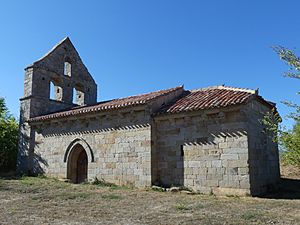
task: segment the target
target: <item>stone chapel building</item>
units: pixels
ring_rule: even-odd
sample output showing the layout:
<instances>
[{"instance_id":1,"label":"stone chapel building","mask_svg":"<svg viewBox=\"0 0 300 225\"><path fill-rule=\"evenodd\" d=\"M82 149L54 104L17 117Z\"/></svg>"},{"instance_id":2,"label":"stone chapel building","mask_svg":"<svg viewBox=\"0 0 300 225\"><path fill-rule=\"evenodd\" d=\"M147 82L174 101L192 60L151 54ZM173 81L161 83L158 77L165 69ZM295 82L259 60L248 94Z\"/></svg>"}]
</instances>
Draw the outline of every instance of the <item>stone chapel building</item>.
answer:
<instances>
[{"instance_id":1,"label":"stone chapel building","mask_svg":"<svg viewBox=\"0 0 300 225\"><path fill-rule=\"evenodd\" d=\"M185 186L201 193L252 195L258 195L266 191L268 187L276 184L280 178L278 148L266 134L260 120L268 112L276 105L266 100L259 95L257 90L219 86L208 87L195 90L186 90L182 86L129 97L97 102L97 85L80 58L69 38L65 38L43 57L25 69L24 95L21 99L20 126L20 138L18 160L18 172L35 174L42 173L53 177L66 178L76 183L97 178L119 185L131 185L137 187L145 187L153 185L170 186ZM51 85L55 96L50 96Z\"/></svg>"}]
</instances>

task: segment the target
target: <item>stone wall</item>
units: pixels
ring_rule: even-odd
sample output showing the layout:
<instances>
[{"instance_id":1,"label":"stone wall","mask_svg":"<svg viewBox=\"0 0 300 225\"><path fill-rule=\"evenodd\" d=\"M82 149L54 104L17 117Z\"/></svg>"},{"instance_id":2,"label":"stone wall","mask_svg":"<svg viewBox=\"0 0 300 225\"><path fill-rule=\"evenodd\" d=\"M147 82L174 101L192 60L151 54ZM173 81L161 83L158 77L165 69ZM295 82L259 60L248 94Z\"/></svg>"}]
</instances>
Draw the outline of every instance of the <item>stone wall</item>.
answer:
<instances>
[{"instance_id":1,"label":"stone wall","mask_svg":"<svg viewBox=\"0 0 300 225\"><path fill-rule=\"evenodd\" d=\"M88 177L91 181L96 177L115 184L143 187L153 184L168 186L185 186L201 193L230 194L244 195L248 194L257 195L265 191L268 186L277 182L279 177L278 148L264 132L260 120L268 108L260 103L254 101L246 105L185 113L159 115L151 119L148 106L136 106L121 110L101 112L74 117L57 119L32 124L31 136L35 142L31 146L35 146L31 154L33 164L32 171L36 173L42 172L55 177L66 178L67 174L68 151L72 149L74 143L82 144L88 154Z\"/></svg>"},{"instance_id":2,"label":"stone wall","mask_svg":"<svg viewBox=\"0 0 300 225\"><path fill-rule=\"evenodd\" d=\"M88 178L91 180L96 177L115 184L122 185L132 185L138 187L151 186L151 128L149 122L149 115L142 109L135 108L130 111L106 112L106 114L99 113L89 117L78 117L71 120L60 120L43 123L35 125L35 145L34 152L36 160L34 168L36 171L41 170L48 175L62 178L66 178L67 174L67 166L66 153L69 146L75 140L83 140L90 148L88 167ZM94 160L90 159L92 153Z\"/></svg>"},{"instance_id":3,"label":"stone wall","mask_svg":"<svg viewBox=\"0 0 300 225\"><path fill-rule=\"evenodd\" d=\"M230 194L250 194L250 188L248 162L248 150L247 125L245 115L241 113L240 108L229 108L224 111L213 110L194 113L181 114L156 117L157 156L158 162L158 173L156 183L166 186L185 186L202 193Z\"/></svg>"},{"instance_id":4,"label":"stone wall","mask_svg":"<svg viewBox=\"0 0 300 225\"><path fill-rule=\"evenodd\" d=\"M279 159L279 155L278 148L277 144L273 142L272 137L269 136L266 130L261 121L264 116L270 109L264 105L256 101L251 101L248 106L248 111L246 112L248 116L249 132L248 136L249 154L250 173L251 193L253 195L259 195L265 193L268 189L272 189L276 188L276 185L280 178Z\"/></svg>"}]
</instances>

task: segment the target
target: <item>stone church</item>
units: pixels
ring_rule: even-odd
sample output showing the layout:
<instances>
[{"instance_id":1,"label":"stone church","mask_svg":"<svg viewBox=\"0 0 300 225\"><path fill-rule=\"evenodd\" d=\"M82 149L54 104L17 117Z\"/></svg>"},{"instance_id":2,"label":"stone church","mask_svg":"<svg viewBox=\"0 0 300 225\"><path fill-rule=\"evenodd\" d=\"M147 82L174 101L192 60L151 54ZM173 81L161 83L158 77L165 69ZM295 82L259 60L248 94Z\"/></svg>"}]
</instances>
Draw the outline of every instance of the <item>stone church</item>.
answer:
<instances>
[{"instance_id":1,"label":"stone church","mask_svg":"<svg viewBox=\"0 0 300 225\"><path fill-rule=\"evenodd\" d=\"M48 176L68 179L72 182L78 183L97 178L118 185L128 185L141 188L156 185L167 187L174 186L184 186L201 193L250 195L259 195L277 183L280 178L278 148L266 134L261 120L265 113L274 108L275 104L264 99L254 90L224 86L215 86L186 91L183 86L107 101L97 102L97 85L79 55L69 38L65 38L43 57L29 66L25 70L24 95L21 99L20 126L20 137L17 169L21 173L37 174L42 173Z\"/></svg>"}]
</instances>

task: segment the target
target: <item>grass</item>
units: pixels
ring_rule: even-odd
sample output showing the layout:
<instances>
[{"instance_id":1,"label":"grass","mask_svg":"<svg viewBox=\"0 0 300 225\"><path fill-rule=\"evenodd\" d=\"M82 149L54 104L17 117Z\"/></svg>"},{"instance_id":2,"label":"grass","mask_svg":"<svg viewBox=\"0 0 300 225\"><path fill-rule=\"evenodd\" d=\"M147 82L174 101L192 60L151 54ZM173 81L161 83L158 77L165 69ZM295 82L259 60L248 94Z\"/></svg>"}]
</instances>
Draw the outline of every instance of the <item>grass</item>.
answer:
<instances>
[{"instance_id":1,"label":"grass","mask_svg":"<svg viewBox=\"0 0 300 225\"><path fill-rule=\"evenodd\" d=\"M260 219L262 215L261 213L254 211L247 211L241 215L242 218L246 220L249 220Z\"/></svg>"},{"instance_id":2,"label":"grass","mask_svg":"<svg viewBox=\"0 0 300 225\"><path fill-rule=\"evenodd\" d=\"M98 179L96 176L94 180L92 183L94 185L96 185L102 187L116 187L117 185L107 182L103 179Z\"/></svg>"},{"instance_id":3,"label":"grass","mask_svg":"<svg viewBox=\"0 0 300 225\"><path fill-rule=\"evenodd\" d=\"M103 179L98 179L97 176L91 184L94 185L101 187L108 187L112 190L130 190L134 188L132 187L126 186L122 185L122 186L107 182Z\"/></svg>"},{"instance_id":4,"label":"grass","mask_svg":"<svg viewBox=\"0 0 300 225\"><path fill-rule=\"evenodd\" d=\"M18 179L0 179L0 224L97 224L101 222L101 224L300 224L300 200L254 198L250 197L224 196L224 197L205 195L187 195L178 193L162 192L147 190L132 189L127 187L112 185L102 181L96 184L72 184L53 179L42 177L23 177Z\"/></svg>"},{"instance_id":5,"label":"grass","mask_svg":"<svg viewBox=\"0 0 300 225\"><path fill-rule=\"evenodd\" d=\"M241 196L235 195L228 195L227 193L226 197L231 198L239 199L240 197Z\"/></svg>"},{"instance_id":6,"label":"grass","mask_svg":"<svg viewBox=\"0 0 300 225\"><path fill-rule=\"evenodd\" d=\"M118 200L122 199L122 196L114 194L106 194L108 195L103 195L102 198L105 199Z\"/></svg>"},{"instance_id":7,"label":"grass","mask_svg":"<svg viewBox=\"0 0 300 225\"><path fill-rule=\"evenodd\" d=\"M177 210L183 211L184 210L190 210L191 209L187 204L183 203L177 203L175 206Z\"/></svg>"}]
</instances>

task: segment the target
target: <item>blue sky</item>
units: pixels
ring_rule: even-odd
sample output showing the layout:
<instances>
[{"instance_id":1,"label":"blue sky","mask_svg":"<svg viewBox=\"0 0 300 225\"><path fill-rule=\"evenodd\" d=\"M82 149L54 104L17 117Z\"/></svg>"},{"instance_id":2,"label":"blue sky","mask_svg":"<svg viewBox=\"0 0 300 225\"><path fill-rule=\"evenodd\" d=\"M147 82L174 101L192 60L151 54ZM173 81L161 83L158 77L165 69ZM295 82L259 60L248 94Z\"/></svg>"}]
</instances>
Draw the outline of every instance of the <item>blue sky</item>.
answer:
<instances>
[{"instance_id":1,"label":"blue sky","mask_svg":"<svg viewBox=\"0 0 300 225\"><path fill-rule=\"evenodd\" d=\"M24 68L47 52L58 42L66 36L69 36L98 85L98 101L138 94L173 87L183 84L187 90L214 85L224 84L229 86L259 89L262 97L277 103L279 111L283 117L290 110L279 101L287 99L300 103L296 92L300 90L299 81L283 77L282 73L288 69L271 48L272 45L281 45L291 48L300 48L300 17L299 12L300 4L298 0L283 1L279 0L259 0L243 1L239 0L181 1L174 0L146 1L136 0L84 1L38 0L15 1L0 1L0 96L5 97L8 107L16 117L19 113L19 99L23 94Z\"/></svg>"}]
</instances>

